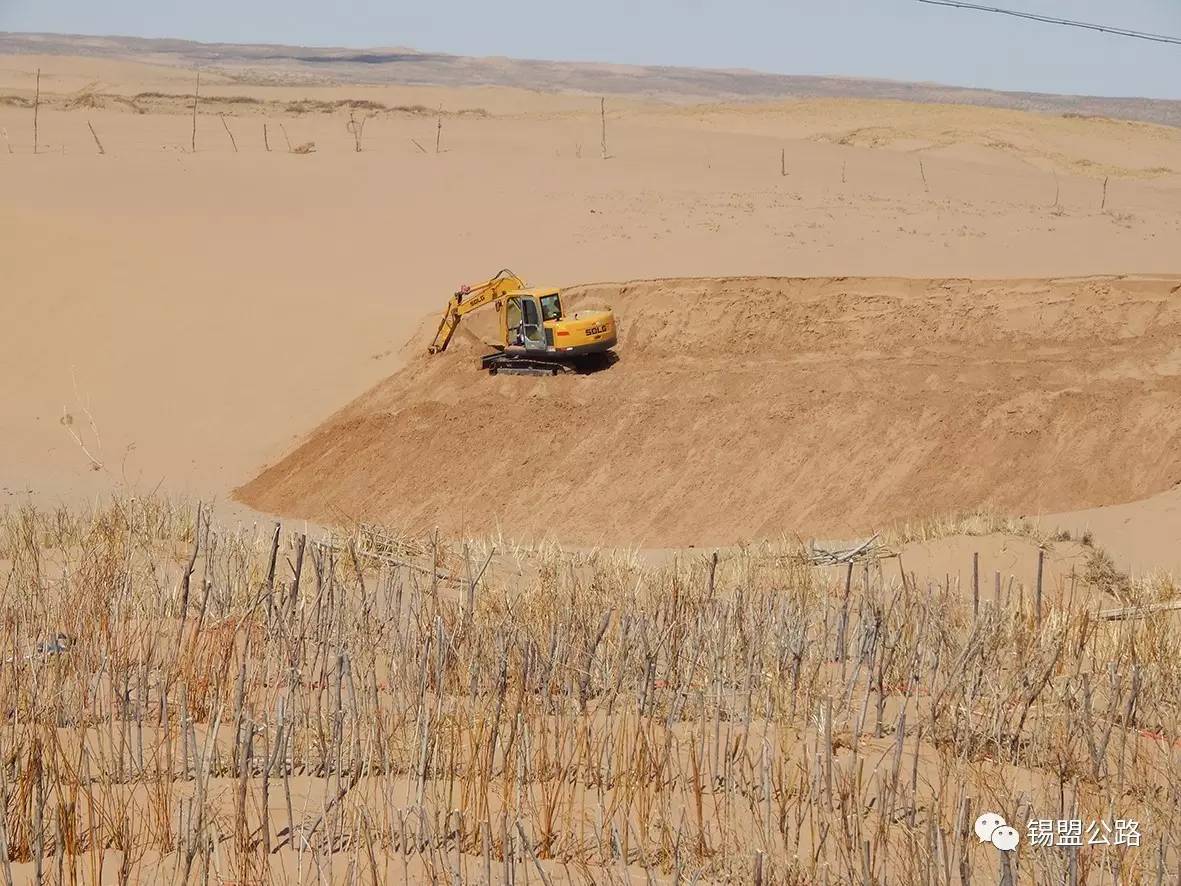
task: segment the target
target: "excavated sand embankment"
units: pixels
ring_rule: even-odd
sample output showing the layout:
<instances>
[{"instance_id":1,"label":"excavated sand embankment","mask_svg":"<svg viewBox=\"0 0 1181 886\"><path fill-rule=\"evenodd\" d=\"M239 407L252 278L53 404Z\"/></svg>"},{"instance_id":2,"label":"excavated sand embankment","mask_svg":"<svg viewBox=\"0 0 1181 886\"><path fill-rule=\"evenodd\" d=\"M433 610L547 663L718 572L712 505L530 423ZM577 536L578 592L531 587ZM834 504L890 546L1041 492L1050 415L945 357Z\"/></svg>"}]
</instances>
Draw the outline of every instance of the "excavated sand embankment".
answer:
<instances>
[{"instance_id":1,"label":"excavated sand embankment","mask_svg":"<svg viewBox=\"0 0 1181 886\"><path fill-rule=\"evenodd\" d=\"M1036 280L778 279L667 280L576 287L567 296L573 305L610 304L622 327L616 365L593 375L551 379L488 377L475 368L480 345L470 324L445 354L430 358L419 340L407 365L312 431L300 446L237 491L244 503L269 512L330 522L358 518L473 535L501 529L511 537L549 535L567 543L666 546L727 543L788 532L852 533L910 517L987 506L1013 512L1060 511L1143 498L1181 481L1181 279L1140 277Z\"/></svg>"}]
</instances>

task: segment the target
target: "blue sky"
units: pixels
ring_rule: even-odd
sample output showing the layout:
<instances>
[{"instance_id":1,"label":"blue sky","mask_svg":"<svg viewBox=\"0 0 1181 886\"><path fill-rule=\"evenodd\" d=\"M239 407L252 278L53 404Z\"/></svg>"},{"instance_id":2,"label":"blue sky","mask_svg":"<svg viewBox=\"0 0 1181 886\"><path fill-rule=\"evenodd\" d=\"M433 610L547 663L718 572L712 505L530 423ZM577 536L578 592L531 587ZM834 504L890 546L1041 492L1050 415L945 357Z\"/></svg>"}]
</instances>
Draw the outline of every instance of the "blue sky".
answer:
<instances>
[{"instance_id":1,"label":"blue sky","mask_svg":"<svg viewBox=\"0 0 1181 886\"><path fill-rule=\"evenodd\" d=\"M1181 48L899 0L461 0L365 2L356 0L196 0L190 4L157 0L0 0L0 30L171 37L208 41L293 43L306 45L395 46L463 54L713 67L741 67L780 73L865 76L1017 90L1181 98ZM1181 0L996 0L999 6L1181 36Z\"/></svg>"}]
</instances>

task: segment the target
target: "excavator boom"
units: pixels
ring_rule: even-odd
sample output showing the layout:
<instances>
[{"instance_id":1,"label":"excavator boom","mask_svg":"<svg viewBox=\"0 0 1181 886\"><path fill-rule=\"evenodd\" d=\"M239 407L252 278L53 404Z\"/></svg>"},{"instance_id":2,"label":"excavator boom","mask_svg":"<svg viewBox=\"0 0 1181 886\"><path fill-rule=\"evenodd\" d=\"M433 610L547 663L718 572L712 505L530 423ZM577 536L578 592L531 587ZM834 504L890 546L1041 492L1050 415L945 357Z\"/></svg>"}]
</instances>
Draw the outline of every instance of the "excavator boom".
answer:
<instances>
[{"instance_id":1,"label":"excavator boom","mask_svg":"<svg viewBox=\"0 0 1181 886\"><path fill-rule=\"evenodd\" d=\"M508 293L525 288L525 282L506 268L487 281L475 286L466 286L457 291L449 300L433 341L428 349L431 354L439 353L447 348L461 317L498 300Z\"/></svg>"}]
</instances>

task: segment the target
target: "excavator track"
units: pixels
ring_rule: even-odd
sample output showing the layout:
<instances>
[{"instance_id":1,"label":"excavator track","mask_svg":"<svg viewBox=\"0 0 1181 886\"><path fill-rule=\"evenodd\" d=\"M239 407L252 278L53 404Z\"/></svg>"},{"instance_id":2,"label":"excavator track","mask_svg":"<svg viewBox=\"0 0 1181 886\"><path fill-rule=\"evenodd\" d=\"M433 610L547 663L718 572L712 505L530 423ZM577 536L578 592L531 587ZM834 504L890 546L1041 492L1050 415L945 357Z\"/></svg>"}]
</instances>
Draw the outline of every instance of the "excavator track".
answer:
<instances>
[{"instance_id":1,"label":"excavator track","mask_svg":"<svg viewBox=\"0 0 1181 886\"><path fill-rule=\"evenodd\" d=\"M564 363L525 357L498 352L486 355L481 360L481 368L488 371L490 375L504 374L508 375L553 376L577 372L575 368Z\"/></svg>"}]
</instances>

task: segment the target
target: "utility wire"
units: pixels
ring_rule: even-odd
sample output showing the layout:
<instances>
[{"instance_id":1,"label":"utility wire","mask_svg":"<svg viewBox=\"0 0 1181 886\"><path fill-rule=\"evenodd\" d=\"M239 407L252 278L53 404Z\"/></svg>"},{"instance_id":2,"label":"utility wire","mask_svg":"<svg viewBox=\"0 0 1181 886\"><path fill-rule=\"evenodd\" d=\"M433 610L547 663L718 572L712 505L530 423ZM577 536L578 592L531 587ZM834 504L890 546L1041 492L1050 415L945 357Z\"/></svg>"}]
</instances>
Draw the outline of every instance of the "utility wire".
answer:
<instances>
[{"instance_id":1,"label":"utility wire","mask_svg":"<svg viewBox=\"0 0 1181 886\"><path fill-rule=\"evenodd\" d=\"M918 0L918 2L935 5L993 13L1046 23L1090 30L1099 32L1168 44L1181 45L1181 38L1133 30L1111 26L1101 25L1018 11L954 0Z\"/></svg>"}]
</instances>

